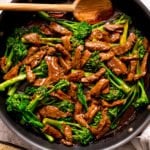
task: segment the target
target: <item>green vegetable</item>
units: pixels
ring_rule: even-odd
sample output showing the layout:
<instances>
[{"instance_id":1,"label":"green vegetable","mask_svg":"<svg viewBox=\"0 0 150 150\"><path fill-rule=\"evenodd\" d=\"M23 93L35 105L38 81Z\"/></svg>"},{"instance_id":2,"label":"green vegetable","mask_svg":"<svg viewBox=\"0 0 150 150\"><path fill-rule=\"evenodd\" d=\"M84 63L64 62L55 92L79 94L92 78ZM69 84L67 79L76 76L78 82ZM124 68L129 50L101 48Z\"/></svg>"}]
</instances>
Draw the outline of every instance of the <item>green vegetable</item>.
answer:
<instances>
[{"instance_id":1,"label":"green vegetable","mask_svg":"<svg viewBox=\"0 0 150 150\"><path fill-rule=\"evenodd\" d=\"M35 26L28 28L16 28L14 32L11 36L8 37L6 45L7 45L6 48L4 56L5 56L6 60L6 64L2 69L3 72L5 73L9 70L11 66L16 64L24 58L27 54L27 45L26 45L21 41L21 37L25 34L32 32L33 32L37 33L36 32L40 33L39 27Z\"/></svg>"},{"instance_id":2,"label":"green vegetable","mask_svg":"<svg viewBox=\"0 0 150 150\"><path fill-rule=\"evenodd\" d=\"M8 112L12 112L17 114L20 118L20 122L24 124L31 125L35 127L42 128L43 126L43 125L31 111L26 110L26 108L28 105L30 101L29 96L22 93L18 93L20 94L14 94L8 97L6 101L7 109Z\"/></svg>"},{"instance_id":3,"label":"green vegetable","mask_svg":"<svg viewBox=\"0 0 150 150\"><path fill-rule=\"evenodd\" d=\"M19 70L22 70L19 75L15 77L5 81L1 83L0 84L0 91L4 91L7 87L11 86L16 83L22 81L26 79L26 73L24 71L24 66ZM42 61L40 64L40 65L33 69L33 71L35 74L36 75L40 77L44 77L47 76L47 71L48 73L47 69L48 69L47 65L45 61Z\"/></svg>"},{"instance_id":4,"label":"green vegetable","mask_svg":"<svg viewBox=\"0 0 150 150\"><path fill-rule=\"evenodd\" d=\"M48 124L53 126L60 130L63 134L64 132L63 125L66 125L64 124L71 126L72 129L73 139L75 142L78 142L83 145L87 145L93 138L92 134L90 132L87 128L83 127L82 128L79 124L75 123L62 121L50 119L51 118L44 118L43 120L43 124L46 124L44 125Z\"/></svg>"},{"instance_id":5,"label":"green vegetable","mask_svg":"<svg viewBox=\"0 0 150 150\"><path fill-rule=\"evenodd\" d=\"M95 116L93 119L93 120L90 125L93 126L97 126L102 118L102 115L100 111L99 111Z\"/></svg>"},{"instance_id":6,"label":"green vegetable","mask_svg":"<svg viewBox=\"0 0 150 150\"><path fill-rule=\"evenodd\" d=\"M107 101L111 101L120 99L124 97L124 93L122 92L123 91L113 86L111 86L108 94L103 94L99 96Z\"/></svg>"},{"instance_id":7,"label":"green vegetable","mask_svg":"<svg viewBox=\"0 0 150 150\"><path fill-rule=\"evenodd\" d=\"M93 52L86 64L85 64L83 69L85 70L83 71L89 72L93 72L91 73L96 72L100 69L100 68L102 65L102 61L101 63L99 53L100 52L97 51Z\"/></svg>"},{"instance_id":8,"label":"green vegetable","mask_svg":"<svg viewBox=\"0 0 150 150\"><path fill-rule=\"evenodd\" d=\"M84 96L83 85L81 83L76 86L78 86L77 93L77 97L80 102L84 107L86 110L87 112L88 107L85 95Z\"/></svg>"}]
</instances>

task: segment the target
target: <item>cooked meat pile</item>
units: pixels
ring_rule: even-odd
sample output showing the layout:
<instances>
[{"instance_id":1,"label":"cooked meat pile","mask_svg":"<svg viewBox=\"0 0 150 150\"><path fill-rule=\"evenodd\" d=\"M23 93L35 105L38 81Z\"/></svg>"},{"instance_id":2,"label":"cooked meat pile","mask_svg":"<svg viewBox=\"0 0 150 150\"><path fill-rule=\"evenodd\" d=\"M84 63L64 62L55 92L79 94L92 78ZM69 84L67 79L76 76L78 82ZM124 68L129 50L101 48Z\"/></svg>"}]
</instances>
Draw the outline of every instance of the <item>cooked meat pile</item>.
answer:
<instances>
[{"instance_id":1,"label":"cooked meat pile","mask_svg":"<svg viewBox=\"0 0 150 150\"><path fill-rule=\"evenodd\" d=\"M149 41L136 29L130 30L133 25L130 18L124 14L120 14L103 23L99 23L92 25L82 22L78 22L60 19L49 18L46 13L48 22L40 22L16 29L14 33L8 39L6 43L6 53L0 60L0 66L4 81L0 85L0 91L5 91L8 97L6 100L7 111L18 115L17 121L26 126L37 129L51 142L56 140L66 145L71 146L76 143L85 145L93 140L102 138L108 132L119 126L119 122L122 115L131 107L137 108L145 106L149 104L149 100L144 89L144 85L143 78L146 74L147 70L147 63L149 52Z\"/></svg>"}]
</instances>

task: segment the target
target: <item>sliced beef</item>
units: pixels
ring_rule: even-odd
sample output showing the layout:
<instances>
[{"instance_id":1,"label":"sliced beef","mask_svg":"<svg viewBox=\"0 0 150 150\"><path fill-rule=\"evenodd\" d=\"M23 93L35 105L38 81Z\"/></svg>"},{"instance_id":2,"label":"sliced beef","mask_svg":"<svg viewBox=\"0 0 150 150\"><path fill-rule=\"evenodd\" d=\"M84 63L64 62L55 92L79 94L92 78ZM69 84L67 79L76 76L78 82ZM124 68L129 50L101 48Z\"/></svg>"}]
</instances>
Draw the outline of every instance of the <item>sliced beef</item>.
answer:
<instances>
[{"instance_id":1,"label":"sliced beef","mask_svg":"<svg viewBox=\"0 0 150 150\"><path fill-rule=\"evenodd\" d=\"M36 76L31 69L31 67L27 65L26 68L27 81L30 83L33 83L35 80Z\"/></svg>"},{"instance_id":2,"label":"sliced beef","mask_svg":"<svg viewBox=\"0 0 150 150\"><path fill-rule=\"evenodd\" d=\"M27 57L29 57L34 54L39 50L39 47L33 46L31 46L28 50Z\"/></svg>"},{"instance_id":3,"label":"sliced beef","mask_svg":"<svg viewBox=\"0 0 150 150\"><path fill-rule=\"evenodd\" d=\"M86 41L85 43L85 47L90 50L93 51L97 50L100 51L108 51L111 47L111 45L109 43L100 41Z\"/></svg>"},{"instance_id":4,"label":"sliced beef","mask_svg":"<svg viewBox=\"0 0 150 150\"><path fill-rule=\"evenodd\" d=\"M117 30L123 29L124 27L124 25L120 24L113 24L107 23L104 25L104 29L108 30L109 31L113 32Z\"/></svg>"},{"instance_id":5,"label":"sliced beef","mask_svg":"<svg viewBox=\"0 0 150 150\"><path fill-rule=\"evenodd\" d=\"M48 117L56 119L63 118L70 116L72 115L68 112L64 112L58 109L57 107L49 105L47 105L43 107L39 110L39 114L43 117L42 118Z\"/></svg>"},{"instance_id":6,"label":"sliced beef","mask_svg":"<svg viewBox=\"0 0 150 150\"><path fill-rule=\"evenodd\" d=\"M72 67L76 69L80 69L81 65L81 54L84 48L81 44L80 46L79 46L75 49L75 53L73 58L72 61Z\"/></svg>"},{"instance_id":7,"label":"sliced beef","mask_svg":"<svg viewBox=\"0 0 150 150\"><path fill-rule=\"evenodd\" d=\"M115 57L114 57L108 61L107 64L110 69L117 75L123 74L127 74L128 70L127 72L127 67L126 66L119 58Z\"/></svg>"},{"instance_id":8,"label":"sliced beef","mask_svg":"<svg viewBox=\"0 0 150 150\"><path fill-rule=\"evenodd\" d=\"M84 76L84 71L82 70L75 70L75 71L66 76L65 78L70 81L75 82L79 82Z\"/></svg>"},{"instance_id":9,"label":"sliced beef","mask_svg":"<svg viewBox=\"0 0 150 150\"><path fill-rule=\"evenodd\" d=\"M59 33L61 35L70 35L73 33L64 27L54 22L51 22L49 26L49 27L52 32Z\"/></svg>"},{"instance_id":10,"label":"sliced beef","mask_svg":"<svg viewBox=\"0 0 150 150\"><path fill-rule=\"evenodd\" d=\"M77 85L75 83L71 82L70 85L68 92L68 95L71 96L72 99L75 100L77 99L77 94L76 96L77 89Z\"/></svg>"},{"instance_id":11,"label":"sliced beef","mask_svg":"<svg viewBox=\"0 0 150 150\"><path fill-rule=\"evenodd\" d=\"M102 91L104 89L108 86L109 82L109 80L104 78L102 79L101 79L97 82L95 86L91 88L93 89L90 90L90 94L93 96L98 97Z\"/></svg>"},{"instance_id":12,"label":"sliced beef","mask_svg":"<svg viewBox=\"0 0 150 150\"><path fill-rule=\"evenodd\" d=\"M130 63L130 68L128 72L129 72L127 76L126 82L127 81L133 81L134 80L134 76L135 76L138 62L137 60L131 60Z\"/></svg>"},{"instance_id":13,"label":"sliced beef","mask_svg":"<svg viewBox=\"0 0 150 150\"><path fill-rule=\"evenodd\" d=\"M134 33L130 33L129 38L128 36L127 42L123 45L116 46L111 49L111 52L112 50L115 54L116 55L121 55L127 52L133 47L135 43L137 38L135 34Z\"/></svg>"},{"instance_id":14,"label":"sliced beef","mask_svg":"<svg viewBox=\"0 0 150 150\"><path fill-rule=\"evenodd\" d=\"M36 33L28 33L30 34L25 34L23 37L25 43L31 43L37 45L41 44L41 42L40 35Z\"/></svg>"},{"instance_id":15,"label":"sliced beef","mask_svg":"<svg viewBox=\"0 0 150 150\"><path fill-rule=\"evenodd\" d=\"M89 83L93 82L97 80L99 80L99 79L103 74L104 76L104 74L106 70L104 68L100 68L99 71L98 71L95 73L94 73L91 75L87 77L85 77L81 79L81 82L85 83Z\"/></svg>"},{"instance_id":16,"label":"sliced beef","mask_svg":"<svg viewBox=\"0 0 150 150\"><path fill-rule=\"evenodd\" d=\"M45 35L50 36L54 35L53 34L48 25L44 24L43 23L40 27L40 31Z\"/></svg>"},{"instance_id":17,"label":"sliced beef","mask_svg":"<svg viewBox=\"0 0 150 150\"><path fill-rule=\"evenodd\" d=\"M71 56L69 52L60 44L56 44L55 47L58 52L62 53L62 55L67 56L65 57L71 58Z\"/></svg>"},{"instance_id":18,"label":"sliced beef","mask_svg":"<svg viewBox=\"0 0 150 150\"><path fill-rule=\"evenodd\" d=\"M61 37L61 38L64 46L67 51L71 51L72 50L72 46L70 40L71 36L65 36Z\"/></svg>"},{"instance_id":19,"label":"sliced beef","mask_svg":"<svg viewBox=\"0 0 150 150\"><path fill-rule=\"evenodd\" d=\"M3 78L4 80L8 80L12 78L17 76L18 75L21 63L19 63L13 67L5 74Z\"/></svg>"},{"instance_id":20,"label":"sliced beef","mask_svg":"<svg viewBox=\"0 0 150 150\"><path fill-rule=\"evenodd\" d=\"M99 54L100 58L101 61L105 61L109 60L114 57L115 53L114 55L114 52L110 51L106 52L103 52Z\"/></svg>"},{"instance_id":21,"label":"sliced beef","mask_svg":"<svg viewBox=\"0 0 150 150\"><path fill-rule=\"evenodd\" d=\"M124 99L120 100L117 100L111 103L106 102L108 101L102 100L101 99L102 106L105 107L109 108L122 105L126 102L125 101Z\"/></svg>"},{"instance_id":22,"label":"sliced beef","mask_svg":"<svg viewBox=\"0 0 150 150\"><path fill-rule=\"evenodd\" d=\"M99 111L99 107L97 103L94 101L93 100L91 104L88 108L88 111L86 112L85 117L88 123L90 123L93 119L93 118L97 113Z\"/></svg>"},{"instance_id":23,"label":"sliced beef","mask_svg":"<svg viewBox=\"0 0 150 150\"><path fill-rule=\"evenodd\" d=\"M46 126L42 129L43 132L54 137L54 138L59 139L63 138L63 136L60 131L52 126L48 125L44 125Z\"/></svg>"},{"instance_id":24,"label":"sliced beef","mask_svg":"<svg viewBox=\"0 0 150 150\"><path fill-rule=\"evenodd\" d=\"M89 50L85 50L82 55L81 60L81 67L83 67L89 59L91 55L91 52Z\"/></svg>"},{"instance_id":25,"label":"sliced beef","mask_svg":"<svg viewBox=\"0 0 150 150\"><path fill-rule=\"evenodd\" d=\"M47 45L46 46L42 46L41 45L40 50L42 50L46 51L46 55L50 55L50 56L55 54L56 50L54 47L51 47Z\"/></svg>"},{"instance_id":26,"label":"sliced beef","mask_svg":"<svg viewBox=\"0 0 150 150\"><path fill-rule=\"evenodd\" d=\"M59 60L60 64L66 74L72 67L71 60L66 58L65 60L63 57L59 57Z\"/></svg>"}]
</instances>

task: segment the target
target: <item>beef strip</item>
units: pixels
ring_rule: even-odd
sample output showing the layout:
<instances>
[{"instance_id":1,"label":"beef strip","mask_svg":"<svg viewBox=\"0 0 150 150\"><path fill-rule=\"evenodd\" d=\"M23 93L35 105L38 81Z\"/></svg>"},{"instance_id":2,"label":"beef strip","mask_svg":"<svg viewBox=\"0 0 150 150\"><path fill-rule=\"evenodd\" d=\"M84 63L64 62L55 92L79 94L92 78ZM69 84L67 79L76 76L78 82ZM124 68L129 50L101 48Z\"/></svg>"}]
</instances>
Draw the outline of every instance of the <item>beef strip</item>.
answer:
<instances>
[{"instance_id":1,"label":"beef strip","mask_svg":"<svg viewBox=\"0 0 150 150\"><path fill-rule=\"evenodd\" d=\"M72 128L68 125L65 125L64 123L63 128L64 134L67 141L72 142L73 140L72 132Z\"/></svg>"},{"instance_id":2,"label":"beef strip","mask_svg":"<svg viewBox=\"0 0 150 150\"><path fill-rule=\"evenodd\" d=\"M84 71L82 70L75 70L75 71L66 76L65 78L70 81L75 82L79 82L84 76Z\"/></svg>"},{"instance_id":3,"label":"beef strip","mask_svg":"<svg viewBox=\"0 0 150 150\"><path fill-rule=\"evenodd\" d=\"M7 72L6 68L6 64L7 58L4 56L0 58L0 67L4 72L6 70Z\"/></svg>"},{"instance_id":4,"label":"beef strip","mask_svg":"<svg viewBox=\"0 0 150 150\"><path fill-rule=\"evenodd\" d=\"M59 139L63 138L63 136L59 130L49 125L45 125L45 126L42 130L43 132L54 137L54 138Z\"/></svg>"},{"instance_id":5,"label":"beef strip","mask_svg":"<svg viewBox=\"0 0 150 150\"><path fill-rule=\"evenodd\" d=\"M71 82L70 83L69 90L68 91L68 95L71 96L72 99L75 100L77 99L76 90L77 92L77 85L75 83Z\"/></svg>"},{"instance_id":6,"label":"beef strip","mask_svg":"<svg viewBox=\"0 0 150 150\"><path fill-rule=\"evenodd\" d=\"M48 117L56 119L63 118L70 116L72 115L68 112L64 112L58 109L57 107L49 105L45 105L47 106L43 106L40 110L39 108L39 113L42 117L43 118Z\"/></svg>"},{"instance_id":7,"label":"beef strip","mask_svg":"<svg viewBox=\"0 0 150 150\"><path fill-rule=\"evenodd\" d=\"M92 51L96 50L101 51L108 51L111 47L111 45L109 43L100 41L86 41L85 43L85 47L90 50Z\"/></svg>"},{"instance_id":8,"label":"beef strip","mask_svg":"<svg viewBox=\"0 0 150 150\"><path fill-rule=\"evenodd\" d=\"M102 100L101 99L102 106L105 107L109 108L122 105L125 103L125 100L123 99L119 100L115 100L114 102L110 103L106 102L108 101Z\"/></svg>"},{"instance_id":9,"label":"beef strip","mask_svg":"<svg viewBox=\"0 0 150 150\"><path fill-rule=\"evenodd\" d=\"M113 32L119 29L119 30L124 28L124 25L120 24L113 24L107 23L104 25L104 29L108 30L109 31Z\"/></svg>"},{"instance_id":10,"label":"beef strip","mask_svg":"<svg viewBox=\"0 0 150 150\"><path fill-rule=\"evenodd\" d=\"M61 90L57 90L55 93L59 95L59 98L60 96L62 100L71 100L71 96L65 93Z\"/></svg>"},{"instance_id":11,"label":"beef strip","mask_svg":"<svg viewBox=\"0 0 150 150\"><path fill-rule=\"evenodd\" d=\"M56 44L55 47L58 52L63 53L61 54L71 59L71 56L69 52L60 44Z\"/></svg>"},{"instance_id":12,"label":"beef strip","mask_svg":"<svg viewBox=\"0 0 150 150\"><path fill-rule=\"evenodd\" d=\"M127 68L125 64L118 58L116 57L114 57L108 61L107 64L110 69L117 75L124 74L122 75L127 74Z\"/></svg>"},{"instance_id":13,"label":"beef strip","mask_svg":"<svg viewBox=\"0 0 150 150\"><path fill-rule=\"evenodd\" d=\"M81 67L83 67L89 59L91 55L91 52L89 50L85 50L82 55L81 60Z\"/></svg>"},{"instance_id":14,"label":"beef strip","mask_svg":"<svg viewBox=\"0 0 150 150\"><path fill-rule=\"evenodd\" d=\"M65 145L70 146L74 145L73 144L73 143L65 139L61 139L61 141L60 142Z\"/></svg>"},{"instance_id":15,"label":"beef strip","mask_svg":"<svg viewBox=\"0 0 150 150\"><path fill-rule=\"evenodd\" d=\"M127 61L137 60L138 59L138 55L134 54L136 55L125 56L121 56L119 57L121 61L126 61L129 62Z\"/></svg>"},{"instance_id":16,"label":"beef strip","mask_svg":"<svg viewBox=\"0 0 150 150\"><path fill-rule=\"evenodd\" d=\"M46 51L44 50L40 50L38 51L34 54L29 57L27 57L23 60L23 64L30 65L32 64L31 68L32 66L32 68L38 65L46 54Z\"/></svg>"},{"instance_id":17,"label":"beef strip","mask_svg":"<svg viewBox=\"0 0 150 150\"><path fill-rule=\"evenodd\" d=\"M59 33L61 35L70 35L73 33L64 27L54 22L51 22L49 26L50 30L56 33Z\"/></svg>"},{"instance_id":18,"label":"beef strip","mask_svg":"<svg viewBox=\"0 0 150 150\"><path fill-rule=\"evenodd\" d=\"M109 80L104 78L102 79L100 79L96 84L95 86L94 84L94 88L93 86L91 90L90 89L90 94L93 96L98 97L102 91L104 89L108 86L109 82Z\"/></svg>"},{"instance_id":19,"label":"beef strip","mask_svg":"<svg viewBox=\"0 0 150 150\"><path fill-rule=\"evenodd\" d=\"M27 81L30 83L33 83L35 81L36 75L32 72L31 67L27 65L25 68L26 68Z\"/></svg>"},{"instance_id":20,"label":"beef strip","mask_svg":"<svg viewBox=\"0 0 150 150\"><path fill-rule=\"evenodd\" d=\"M104 76L104 74L106 70L105 68L100 68L99 71L98 71L95 73L94 73L91 75L87 77L82 78L81 81L81 82L85 83L89 83L93 82L97 80L99 80L99 79L103 74Z\"/></svg>"},{"instance_id":21,"label":"beef strip","mask_svg":"<svg viewBox=\"0 0 150 150\"><path fill-rule=\"evenodd\" d=\"M116 55L121 55L129 51L133 46L136 41L137 38L135 34L134 33L130 33L129 38L128 36L127 42L123 45L116 46L111 49L111 52L112 50L115 54Z\"/></svg>"},{"instance_id":22,"label":"beef strip","mask_svg":"<svg viewBox=\"0 0 150 150\"><path fill-rule=\"evenodd\" d=\"M40 27L40 31L45 35L50 36L54 35L53 34L48 25L44 24L43 23Z\"/></svg>"},{"instance_id":23,"label":"beef strip","mask_svg":"<svg viewBox=\"0 0 150 150\"><path fill-rule=\"evenodd\" d=\"M129 73L128 73L126 81L133 81L134 80L134 76L135 76L138 62L137 60L131 60L130 62L130 66Z\"/></svg>"},{"instance_id":24,"label":"beef strip","mask_svg":"<svg viewBox=\"0 0 150 150\"><path fill-rule=\"evenodd\" d=\"M75 104L74 118L77 122L78 123L82 126L87 127L85 128L89 128L89 126L87 122L84 117L86 116L82 113L82 105L78 100Z\"/></svg>"},{"instance_id":25,"label":"beef strip","mask_svg":"<svg viewBox=\"0 0 150 150\"><path fill-rule=\"evenodd\" d=\"M101 40L103 38L103 34L102 31L99 30L99 29L96 29L92 30L92 32L88 39L92 41L93 40Z\"/></svg>"},{"instance_id":26,"label":"beef strip","mask_svg":"<svg viewBox=\"0 0 150 150\"><path fill-rule=\"evenodd\" d=\"M63 75L63 70L58 63L58 58L54 56L46 56L45 59L48 66L48 76L50 78L46 81L53 82L57 82Z\"/></svg>"},{"instance_id":27,"label":"beef strip","mask_svg":"<svg viewBox=\"0 0 150 150\"><path fill-rule=\"evenodd\" d=\"M98 102L92 101L91 105L88 107L88 110L85 115L85 119L86 119L88 123L90 123L95 115L96 115L99 110L99 107L97 103Z\"/></svg>"},{"instance_id":28,"label":"beef strip","mask_svg":"<svg viewBox=\"0 0 150 150\"><path fill-rule=\"evenodd\" d=\"M105 108L102 110L102 118L99 123L97 127L96 128L94 127L90 127L91 132L96 136L96 139L100 139L105 133L109 131L111 123L109 117L107 116L108 110L109 109Z\"/></svg>"},{"instance_id":29,"label":"beef strip","mask_svg":"<svg viewBox=\"0 0 150 150\"><path fill-rule=\"evenodd\" d=\"M107 86L107 87L103 89L101 93L104 94L108 94L110 90L110 85Z\"/></svg>"},{"instance_id":30,"label":"beef strip","mask_svg":"<svg viewBox=\"0 0 150 150\"><path fill-rule=\"evenodd\" d=\"M71 51L72 50L72 46L70 40L71 36L64 36L62 37L61 37L63 45L64 45L64 47L67 51Z\"/></svg>"},{"instance_id":31,"label":"beef strip","mask_svg":"<svg viewBox=\"0 0 150 150\"><path fill-rule=\"evenodd\" d=\"M109 60L114 57L114 52L110 51L106 52L103 52L99 54L100 58L101 61L105 61Z\"/></svg>"},{"instance_id":32,"label":"beef strip","mask_svg":"<svg viewBox=\"0 0 150 150\"><path fill-rule=\"evenodd\" d=\"M39 47L33 46L31 46L28 50L27 57L29 57L34 54L39 50Z\"/></svg>"},{"instance_id":33,"label":"beef strip","mask_svg":"<svg viewBox=\"0 0 150 150\"><path fill-rule=\"evenodd\" d=\"M42 46L41 45L40 50L45 50L46 51L46 55L50 55L50 56L55 54L56 50L54 47L51 47L47 45L46 46Z\"/></svg>"},{"instance_id":34,"label":"beef strip","mask_svg":"<svg viewBox=\"0 0 150 150\"><path fill-rule=\"evenodd\" d=\"M24 39L26 43L31 43L37 45L41 44L41 42L40 35L36 33L28 33L30 34L26 34L23 36L23 40Z\"/></svg>"},{"instance_id":35,"label":"beef strip","mask_svg":"<svg viewBox=\"0 0 150 150\"><path fill-rule=\"evenodd\" d=\"M65 73L66 73L72 68L71 61L71 60L66 58L65 60L63 57L59 57L59 60L60 64L62 67Z\"/></svg>"},{"instance_id":36,"label":"beef strip","mask_svg":"<svg viewBox=\"0 0 150 150\"><path fill-rule=\"evenodd\" d=\"M8 80L12 78L17 76L18 75L21 63L18 63L18 64L11 68L3 77L4 80Z\"/></svg>"},{"instance_id":37,"label":"beef strip","mask_svg":"<svg viewBox=\"0 0 150 150\"><path fill-rule=\"evenodd\" d=\"M75 53L73 58L72 61L72 67L76 69L80 69L81 65L81 54L84 48L81 44L80 46L79 46L75 49Z\"/></svg>"},{"instance_id":38,"label":"beef strip","mask_svg":"<svg viewBox=\"0 0 150 150\"><path fill-rule=\"evenodd\" d=\"M147 71L147 61L149 54L147 51L146 53L141 63L141 64L140 68L141 72L140 74L135 74L134 79L135 80L137 80L145 76Z\"/></svg>"}]
</instances>

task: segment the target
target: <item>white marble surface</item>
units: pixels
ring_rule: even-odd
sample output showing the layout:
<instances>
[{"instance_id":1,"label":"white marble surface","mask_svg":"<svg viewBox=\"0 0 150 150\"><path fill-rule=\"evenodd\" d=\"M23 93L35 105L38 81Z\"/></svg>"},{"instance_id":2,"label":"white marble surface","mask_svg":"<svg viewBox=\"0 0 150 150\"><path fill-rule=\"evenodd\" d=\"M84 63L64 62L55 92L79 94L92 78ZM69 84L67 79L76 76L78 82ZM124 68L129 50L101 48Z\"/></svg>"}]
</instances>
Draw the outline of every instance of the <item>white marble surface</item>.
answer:
<instances>
[{"instance_id":1,"label":"white marble surface","mask_svg":"<svg viewBox=\"0 0 150 150\"><path fill-rule=\"evenodd\" d=\"M15 144L19 145L29 150L37 150L37 149L33 147L24 141L19 138L16 134L10 131L7 127L1 120L0 118L0 140L9 142ZM147 127L147 130L143 132L144 138L146 138L146 143L142 144L141 145L142 141L141 142L139 138L141 137L136 138L132 141L132 145L131 143L128 143L122 146L115 150L150 150L150 124L148 129ZM146 6L150 9L150 0L140 0L143 1ZM0 3L5 2L10 2L10 0L0 0ZM1 148L0 146L0 150L2 150ZM149 133L148 135L146 134ZM134 145L135 147L132 146ZM148 147L149 144L149 149Z\"/></svg>"}]
</instances>

